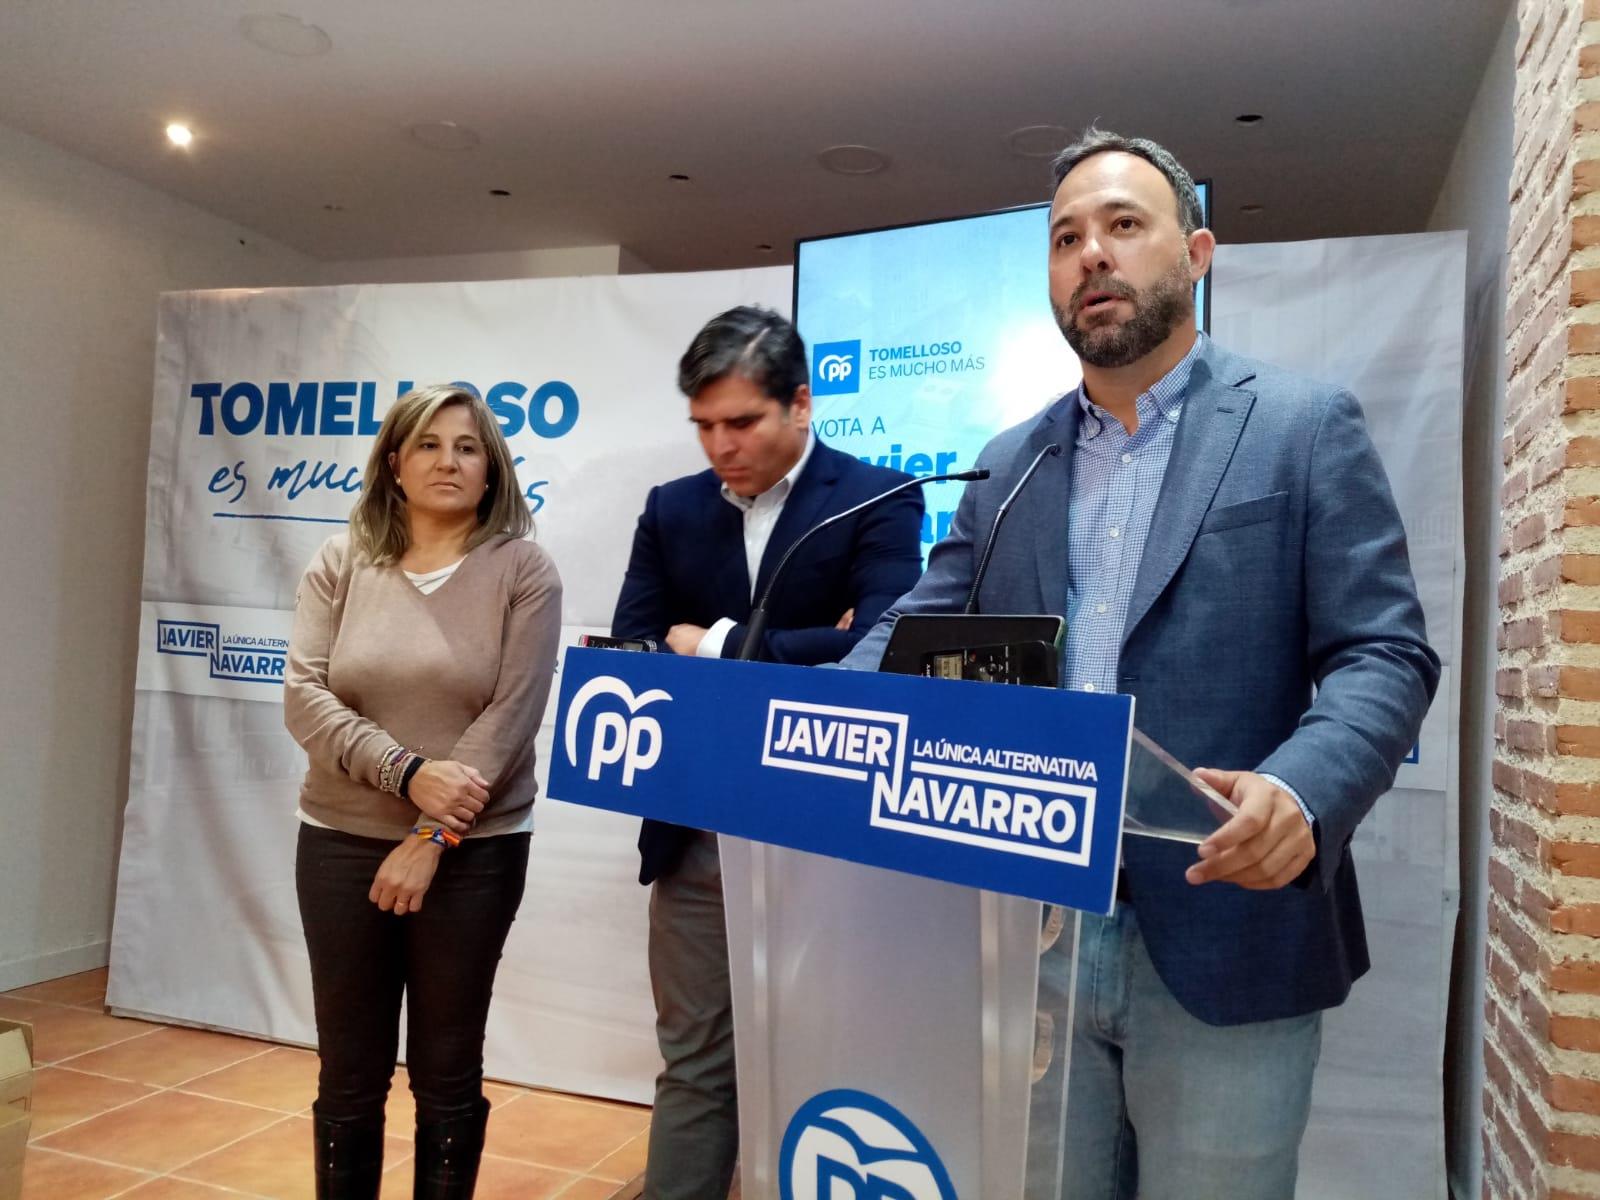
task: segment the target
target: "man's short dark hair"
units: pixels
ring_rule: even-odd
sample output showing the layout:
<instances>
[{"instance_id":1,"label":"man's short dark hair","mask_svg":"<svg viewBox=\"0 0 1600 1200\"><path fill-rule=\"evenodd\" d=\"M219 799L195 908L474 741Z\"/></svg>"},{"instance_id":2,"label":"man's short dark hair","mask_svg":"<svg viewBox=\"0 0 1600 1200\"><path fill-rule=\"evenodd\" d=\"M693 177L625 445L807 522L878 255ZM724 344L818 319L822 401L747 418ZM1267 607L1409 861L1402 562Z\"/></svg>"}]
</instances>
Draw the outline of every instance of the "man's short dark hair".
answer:
<instances>
[{"instance_id":1,"label":"man's short dark hair","mask_svg":"<svg viewBox=\"0 0 1600 1200\"><path fill-rule=\"evenodd\" d=\"M786 408L792 403L797 390L810 382L805 344L792 323L775 311L757 306L738 306L713 317L698 332L679 362L678 387L691 400L707 387L733 374L748 380Z\"/></svg>"},{"instance_id":2,"label":"man's short dark hair","mask_svg":"<svg viewBox=\"0 0 1600 1200\"><path fill-rule=\"evenodd\" d=\"M1061 151L1053 161L1053 196L1069 172L1091 156L1107 152L1122 152L1137 156L1150 163L1167 179L1175 195L1180 226L1185 236L1204 226L1204 215L1193 179L1187 171L1167 149L1149 139L1125 137L1090 125L1075 142Z\"/></svg>"}]
</instances>

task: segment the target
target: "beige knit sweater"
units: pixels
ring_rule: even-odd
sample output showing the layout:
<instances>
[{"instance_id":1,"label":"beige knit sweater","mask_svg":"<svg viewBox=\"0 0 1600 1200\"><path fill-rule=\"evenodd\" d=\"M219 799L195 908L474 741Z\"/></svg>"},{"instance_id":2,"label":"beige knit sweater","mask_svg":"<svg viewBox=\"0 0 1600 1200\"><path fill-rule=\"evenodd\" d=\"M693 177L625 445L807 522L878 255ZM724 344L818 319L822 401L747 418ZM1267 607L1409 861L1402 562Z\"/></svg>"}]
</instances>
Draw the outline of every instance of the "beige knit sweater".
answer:
<instances>
[{"instance_id":1,"label":"beige knit sweater","mask_svg":"<svg viewBox=\"0 0 1600 1200\"><path fill-rule=\"evenodd\" d=\"M350 551L347 534L329 538L307 569L300 584L285 676L285 723L310 760L299 803L305 814L337 830L366 837L401 839L422 815L410 802L377 789L378 769L383 753L395 742L430 759L453 759L475 768L487 778L490 800L472 831L476 837L506 832L522 824L536 796L534 739L548 700L559 637L562 587L552 560L534 543L499 536L471 551L438 590L423 596L397 565L378 567Z\"/></svg>"}]
</instances>

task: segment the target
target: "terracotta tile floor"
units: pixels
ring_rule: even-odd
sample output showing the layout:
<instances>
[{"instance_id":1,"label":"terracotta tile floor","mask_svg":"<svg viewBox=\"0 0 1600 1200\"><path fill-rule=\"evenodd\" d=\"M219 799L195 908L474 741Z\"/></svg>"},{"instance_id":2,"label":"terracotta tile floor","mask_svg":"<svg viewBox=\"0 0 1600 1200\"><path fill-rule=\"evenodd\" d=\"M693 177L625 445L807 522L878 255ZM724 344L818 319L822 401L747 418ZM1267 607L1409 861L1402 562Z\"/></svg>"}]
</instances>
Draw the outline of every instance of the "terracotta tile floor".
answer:
<instances>
[{"instance_id":1,"label":"terracotta tile floor","mask_svg":"<svg viewBox=\"0 0 1600 1200\"><path fill-rule=\"evenodd\" d=\"M25 1158L23 1200L217 1200L244 1197L296 1200L313 1196L309 1108L314 1097L317 1062L314 1053L241 1037L111 1017L104 1013L105 973L102 969L0 994L0 1016L34 1023L36 1061L31 1139ZM626 1184L643 1169L650 1110L644 1108L491 1083L486 1089L494 1106L477 1200L620 1200L638 1193ZM391 1137L383 1200L409 1200L412 1110L403 1069L399 1070L389 1106L389 1129L404 1136Z\"/></svg>"}]
</instances>

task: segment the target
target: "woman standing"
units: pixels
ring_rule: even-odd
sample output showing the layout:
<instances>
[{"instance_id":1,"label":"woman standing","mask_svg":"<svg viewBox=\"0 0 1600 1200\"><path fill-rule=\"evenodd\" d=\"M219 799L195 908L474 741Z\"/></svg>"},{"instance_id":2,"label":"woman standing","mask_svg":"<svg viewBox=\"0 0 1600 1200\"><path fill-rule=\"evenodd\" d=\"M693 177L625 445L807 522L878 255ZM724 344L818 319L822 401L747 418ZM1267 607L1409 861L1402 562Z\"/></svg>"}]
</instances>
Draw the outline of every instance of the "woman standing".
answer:
<instances>
[{"instance_id":1,"label":"woman standing","mask_svg":"<svg viewBox=\"0 0 1600 1200\"><path fill-rule=\"evenodd\" d=\"M416 1105L415 1197L441 1200L472 1195L490 1107L482 1093L482 1049L494 974L523 892L536 788L534 738L548 699L560 626L561 583L551 560L530 540L531 521L504 437L483 400L460 387L436 386L410 392L394 405L380 428L348 532L327 541L300 582L285 682L285 724L310 758L301 796L296 885L310 960L321 1067L314 1116L318 1200L370 1200L378 1194L382 1168L384 1107L396 1060L402 995L408 1012L407 1062Z\"/></svg>"}]
</instances>

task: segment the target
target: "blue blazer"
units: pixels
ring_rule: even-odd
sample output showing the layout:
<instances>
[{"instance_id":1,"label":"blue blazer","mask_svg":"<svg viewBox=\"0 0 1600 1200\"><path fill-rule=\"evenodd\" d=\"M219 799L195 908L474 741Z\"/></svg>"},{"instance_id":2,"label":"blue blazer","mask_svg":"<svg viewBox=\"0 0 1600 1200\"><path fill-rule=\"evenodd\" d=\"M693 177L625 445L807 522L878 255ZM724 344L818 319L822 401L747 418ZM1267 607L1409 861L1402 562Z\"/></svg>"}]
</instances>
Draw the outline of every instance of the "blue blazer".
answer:
<instances>
[{"instance_id":1,"label":"blue blazer","mask_svg":"<svg viewBox=\"0 0 1600 1200\"><path fill-rule=\"evenodd\" d=\"M1208 341L1196 361L1126 617L1119 661L1119 690L1134 695L1137 726L1187 764L1278 775L1299 793L1315 816L1317 860L1295 885L1266 893L1227 884L1189 885L1183 873L1196 859L1191 845L1134 836L1123 838L1123 876L1153 963L1168 989L1194 1016L1218 1026L1294 1016L1340 1004L1369 962L1349 839L1414 744L1439 679L1439 658L1428 645L1399 515L1357 402L1347 393L1227 352ZM993 475L967 487L947 538L933 549L927 575L889 611L843 665L873 669L898 614L960 611L998 505L1036 454L1053 441L1063 454L1045 461L1006 519L980 594L980 611L1067 614L1070 474L1081 409L1073 391L1038 416L997 436L977 459Z\"/></svg>"},{"instance_id":2,"label":"blue blazer","mask_svg":"<svg viewBox=\"0 0 1600 1200\"><path fill-rule=\"evenodd\" d=\"M722 497L718 478L710 469L652 488L639 521L612 625L613 636L664 640L671 625L685 622L708 627L724 616L737 622L724 644L723 657L739 656L753 602L745 551L742 513ZM922 496L913 488L810 540L790 563L771 600L761 659L803 665L838 662L873 626L886 608L916 582L921 570ZM904 473L870 465L818 442L786 501L760 562L754 595L765 589L778 562L799 536L814 525L910 478ZM647 819L640 835L642 884L675 869L691 831ZM853 608L855 617L848 631L834 628L842 615Z\"/></svg>"}]
</instances>

